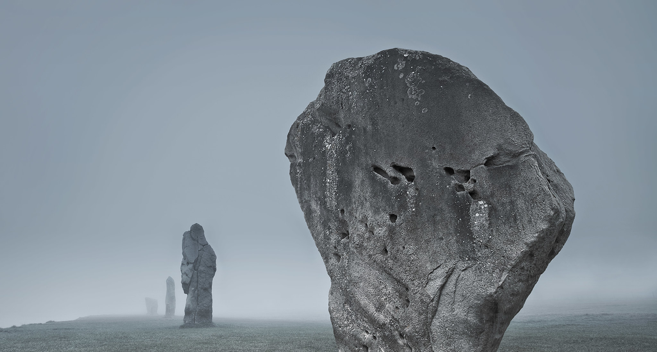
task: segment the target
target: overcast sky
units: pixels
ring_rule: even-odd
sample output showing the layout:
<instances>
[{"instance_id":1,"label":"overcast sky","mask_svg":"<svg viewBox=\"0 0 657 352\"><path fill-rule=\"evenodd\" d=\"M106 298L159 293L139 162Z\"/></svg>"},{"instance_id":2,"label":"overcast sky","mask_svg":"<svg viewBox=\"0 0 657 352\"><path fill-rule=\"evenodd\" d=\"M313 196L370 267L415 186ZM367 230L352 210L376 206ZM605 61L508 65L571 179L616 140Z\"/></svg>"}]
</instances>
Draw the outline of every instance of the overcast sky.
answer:
<instances>
[{"instance_id":1,"label":"overcast sky","mask_svg":"<svg viewBox=\"0 0 657 352\"><path fill-rule=\"evenodd\" d=\"M307 227L288 176L289 164L283 153L288 128L323 86L324 75L333 62L397 47L427 51L447 57L469 68L527 121L539 146L555 161L575 188L577 214L570 239L543 275L527 303L526 310L553 303L645 299L657 301L657 188L654 181L657 173L657 2L651 1L356 1L104 1L0 1L0 327L102 314L145 314L144 297L157 298L163 313L166 277L173 276L177 287L177 313L182 315L185 297L180 286L181 238L195 221L201 224L219 259L214 285L214 317L247 317L328 319L327 303L329 279Z\"/></svg>"}]
</instances>

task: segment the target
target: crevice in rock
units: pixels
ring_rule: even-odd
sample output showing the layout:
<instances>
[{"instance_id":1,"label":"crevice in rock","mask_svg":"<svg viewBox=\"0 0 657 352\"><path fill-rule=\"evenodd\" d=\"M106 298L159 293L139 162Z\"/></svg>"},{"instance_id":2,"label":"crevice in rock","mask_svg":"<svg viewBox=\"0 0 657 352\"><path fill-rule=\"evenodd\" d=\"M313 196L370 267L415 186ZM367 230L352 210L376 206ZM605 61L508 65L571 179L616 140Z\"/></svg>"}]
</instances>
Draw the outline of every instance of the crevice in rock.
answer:
<instances>
[{"instance_id":1,"label":"crevice in rock","mask_svg":"<svg viewBox=\"0 0 657 352\"><path fill-rule=\"evenodd\" d=\"M343 127L338 122L338 111L335 109L326 105L327 104L322 104L317 110L318 116L331 133L332 137L336 136Z\"/></svg>"},{"instance_id":2,"label":"crevice in rock","mask_svg":"<svg viewBox=\"0 0 657 352\"><path fill-rule=\"evenodd\" d=\"M479 200L481 198L479 194L476 190L471 190L473 191L469 191L468 193L473 200Z\"/></svg>"},{"instance_id":3,"label":"crevice in rock","mask_svg":"<svg viewBox=\"0 0 657 352\"><path fill-rule=\"evenodd\" d=\"M409 167L406 167L395 164L392 164L393 169L400 173L405 177L407 181L412 183L415 179L415 175L413 169Z\"/></svg>"},{"instance_id":4,"label":"crevice in rock","mask_svg":"<svg viewBox=\"0 0 657 352\"><path fill-rule=\"evenodd\" d=\"M394 176L390 176L385 170L380 167L376 165L372 165L372 168L374 172L383 177L389 180L391 184L395 185L400 183L400 179L399 178Z\"/></svg>"},{"instance_id":5,"label":"crevice in rock","mask_svg":"<svg viewBox=\"0 0 657 352\"><path fill-rule=\"evenodd\" d=\"M348 231L344 232L341 232L340 234L340 238L341 240L348 239L350 235Z\"/></svg>"},{"instance_id":6,"label":"crevice in rock","mask_svg":"<svg viewBox=\"0 0 657 352\"><path fill-rule=\"evenodd\" d=\"M493 154L485 159L484 166L489 167L494 166L496 165L499 158L499 155L497 154Z\"/></svg>"},{"instance_id":7,"label":"crevice in rock","mask_svg":"<svg viewBox=\"0 0 657 352\"><path fill-rule=\"evenodd\" d=\"M291 153L285 153L285 156L288 158L289 162L295 162L297 158L295 154Z\"/></svg>"}]
</instances>

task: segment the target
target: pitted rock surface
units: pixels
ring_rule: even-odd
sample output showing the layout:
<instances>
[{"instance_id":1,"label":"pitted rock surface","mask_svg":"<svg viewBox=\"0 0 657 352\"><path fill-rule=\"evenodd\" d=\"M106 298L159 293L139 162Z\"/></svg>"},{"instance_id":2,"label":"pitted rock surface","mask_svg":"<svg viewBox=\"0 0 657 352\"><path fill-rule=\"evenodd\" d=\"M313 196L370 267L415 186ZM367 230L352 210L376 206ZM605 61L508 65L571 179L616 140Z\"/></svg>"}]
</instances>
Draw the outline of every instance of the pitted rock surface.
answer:
<instances>
[{"instance_id":1,"label":"pitted rock surface","mask_svg":"<svg viewBox=\"0 0 657 352\"><path fill-rule=\"evenodd\" d=\"M212 248L206 240L202 226L198 224L193 224L188 232L183 233L182 249L183 257L181 265L181 282L184 292L187 296L185 308L184 324L183 327L197 327L212 326L212 284L216 269L216 256Z\"/></svg>"},{"instance_id":2,"label":"pitted rock surface","mask_svg":"<svg viewBox=\"0 0 657 352\"><path fill-rule=\"evenodd\" d=\"M284 152L290 161L290 177L309 228L331 278L329 309L337 343L341 351L496 351L509 322L521 308L538 279L568 238L575 215L573 189L555 163L533 143L533 135L525 121L467 68L441 56L417 51L390 49L368 57L347 59L333 64L326 75L324 88L292 125Z\"/></svg>"},{"instance_id":3,"label":"pitted rock surface","mask_svg":"<svg viewBox=\"0 0 657 352\"><path fill-rule=\"evenodd\" d=\"M168 277L166 282L165 311L165 317L169 318L175 316L175 308L176 304L175 295L175 284L173 278Z\"/></svg>"}]
</instances>

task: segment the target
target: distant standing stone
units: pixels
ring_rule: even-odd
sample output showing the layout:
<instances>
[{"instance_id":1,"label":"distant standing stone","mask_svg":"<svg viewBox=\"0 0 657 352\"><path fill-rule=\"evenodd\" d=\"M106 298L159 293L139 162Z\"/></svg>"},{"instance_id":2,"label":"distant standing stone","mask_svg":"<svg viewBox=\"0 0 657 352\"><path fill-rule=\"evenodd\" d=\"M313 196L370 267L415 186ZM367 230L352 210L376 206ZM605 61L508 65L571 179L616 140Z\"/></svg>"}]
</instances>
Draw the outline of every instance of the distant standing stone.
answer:
<instances>
[{"instance_id":1,"label":"distant standing stone","mask_svg":"<svg viewBox=\"0 0 657 352\"><path fill-rule=\"evenodd\" d=\"M570 233L575 214L573 189L554 162L535 144L527 123L467 68L444 57L421 51L390 49L367 57L346 59L332 65L326 75L324 88L290 127L285 152L290 162L290 177L309 228L330 276L329 310L338 347L343 352L377 351L495 352L507 327L552 259L559 253Z\"/></svg>"},{"instance_id":2,"label":"distant standing stone","mask_svg":"<svg viewBox=\"0 0 657 352\"><path fill-rule=\"evenodd\" d=\"M158 303L156 299L150 298L145 298L145 302L148 316L149 315L157 315L158 307Z\"/></svg>"},{"instance_id":3,"label":"distant standing stone","mask_svg":"<svg viewBox=\"0 0 657 352\"><path fill-rule=\"evenodd\" d=\"M183 233L182 249L183 257L181 265L181 282L184 292L187 296L185 308L184 325L180 327L198 327L213 326L212 319L212 283L216 270L216 256L213 250L206 240L202 226L198 224L193 224L188 232Z\"/></svg>"},{"instance_id":4,"label":"distant standing stone","mask_svg":"<svg viewBox=\"0 0 657 352\"><path fill-rule=\"evenodd\" d=\"M165 317L169 318L175 316L175 308L176 304L175 295L175 284L173 278L168 277L166 281L166 285L167 289L166 291L165 306L166 310L165 313Z\"/></svg>"}]
</instances>

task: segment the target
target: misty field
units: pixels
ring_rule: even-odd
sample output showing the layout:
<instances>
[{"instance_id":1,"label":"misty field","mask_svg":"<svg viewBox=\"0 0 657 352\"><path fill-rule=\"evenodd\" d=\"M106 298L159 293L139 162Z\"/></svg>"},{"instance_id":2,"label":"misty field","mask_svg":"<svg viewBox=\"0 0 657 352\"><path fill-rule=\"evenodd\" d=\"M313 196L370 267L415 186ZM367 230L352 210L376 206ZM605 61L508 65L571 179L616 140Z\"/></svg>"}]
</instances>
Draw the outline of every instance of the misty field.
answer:
<instances>
[{"instance_id":1,"label":"misty field","mask_svg":"<svg viewBox=\"0 0 657 352\"><path fill-rule=\"evenodd\" d=\"M8 351L177 351L337 351L330 324L326 322L297 322L215 319L216 327L203 329L180 329L182 318L166 319L159 317L135 316L97 316L77 319L73 321L55 322L0 329L0 351ZM571 315L543 315L519 317L509 327L500 347L499 352L546 352L550 351L607 352L657 351L657 314L593 314Z\"/></svg>"}]
</instances>

